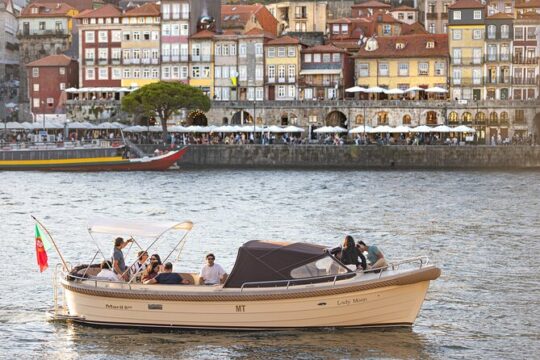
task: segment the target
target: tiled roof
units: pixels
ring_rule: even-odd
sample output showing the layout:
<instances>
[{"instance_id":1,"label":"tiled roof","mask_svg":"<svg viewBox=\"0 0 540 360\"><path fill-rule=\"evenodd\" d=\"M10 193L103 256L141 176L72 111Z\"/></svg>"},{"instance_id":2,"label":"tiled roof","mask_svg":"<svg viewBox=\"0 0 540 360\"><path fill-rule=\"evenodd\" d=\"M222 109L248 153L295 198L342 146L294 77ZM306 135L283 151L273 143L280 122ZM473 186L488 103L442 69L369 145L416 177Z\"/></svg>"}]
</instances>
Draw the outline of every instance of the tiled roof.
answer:
<instances>
[{"instance_id":1,"label":"tiled roof","mask_svg":"<svg viewBox=\"0 0 540 360\"><path fill-rule=\"evenodd\" d=\"M447 34L423 34L419 35L413 35L382 37L376 39L378 46L377 50L370 51L366 51L364 46L358 50L356 57L361 58L383 58L390 57L394 58L405 57L415 57L419 58L426 57L445 57L449 56L448 42L448 38ZM427 41L434 41L434 48L426 48ZM396 43L402 43L405 45L403 49L396 49Z\"/></svg>"},{"instance_id":2,"label":"tiled roof","mask_svg":"<svg viewBox=\"0 0 540 360\"><path fill-rule=\"evenodd\" d=\"M120 9L110 4L109 4L97 9L80 13L77 17L78 18L100 18L121 17L122 13Z\"/></svg>"},{"instance_id":3,"label":"tiled roof","mask_svg":"<svg viewBox=\"0 0 540 360\"><path fill-rule=\"evenodd\" d=\"M332 44L327 44L325 45L319 45L311 47L309 47L303 50L304 53L311 53L336 52L342 52L340 53L346 52L346 51L340 48L339 48Z\"/></svg>"},{"instance_id":4,"label":"tiled roof","mask_svg":"<svg viewBox=\"0 0 540 360\"><path fill-rule=\"evenodd\" d=\"M196 33L189 38L194 39L205 39L212 38L216 35L214 32L207 30L203 30Z\"/></svg>"},{"instance_id":5,"label":"tiled roof","mask_svg":"<svg viewBox=\"0 0 540 360\"><path fill-rule=\"evenodd\" d=\"M61 54L59 55L51 55L26 64L27 67L40 67L53 66L51 67L58 66L68 66L73 61L77 61L65 55Z\"/></svg>"},{"instance_id":6,"label":"tiled roof","mask_svg":"<svg viewBox=\"0 0 540 360\"><path fill-rule=\"evenodd\" d=\"M514 8L540 8L540 0L527 0L525 1L516 1Z\"/></svg>"},{"instance_id":7,"label":"tiled roof","mask_svg":"<svg viewBox=\"0 0 540 360\"><path fill-rule=\"evenodd\" d=\"M415 23L409 24L403 23L401 26L401 35L425 34L428 34L428 32L420 23L416 22Z\"/></svg>"},{"instance_id":8,"label":"tiled roof","mask_svg":"<svg viewBox=\"0 0 540 360\"><path fill-rule=\"evenodd\" d=\"M94 4L104 4L104 0L62 0L61 2L65 3L71 6L80 11L82 11L86 9L93 9ZM59 1L57 0L39 0L35 1L30 1L30 3L36 3L47 4L51 5L52 4L56 5Z\"/></svg>"},{"instance_id":9,"label":"tiled roof","mask_svg":"<svg viewBox=\"0 0 540 360\"><path fill-rule=\"evenodd\" d=\"M274 39L268 42L267 45L296 45L300 44L300 41L298 39L288 36L283 36L276 39Z\"/></svg>"},{"instance_id":10,"label":"tiled roof","mask_svg":"<svg viewBox=\"0 0 540 360\"><path fill-rule=\"evenodd\" d=\"M56 17L60 15L67 15L68 12L72 10L77 10L70 5L63 3L48 4L38 3L32 3L23 9L21 13L21 17L38 17L36 18L45 17ZM38 9L38 13L32 13L32 9L36 8Z\"/></svg>"},{"instance_id":11,"label":"tiled roof","mask_svg":"<svg viewBox=\"0 0 540 360\"><path fill-rule=\"evenodd\" d=\"M497 13L490 16L487 16L486 19L490 20L499 19L510 20L514 18L511 14L503 13Z\"/></svg>"},{"instance_id":12,"label":"tiled roof","mask_svg":"<svg viewBox=\"0 0 540 360\"><path fill-rule=\"evenodd\" d=\"M476 9L485 8L485 5L484 5L480 2L476 0L458 0L453 4L448 7L450 9Z\"/></svg>"},{"instance_id":13,"label":"tiled roof","mask_svg":"<svg viewBox=\"0 0 540 360\"><path fill-rule=\"evenodd\" d=\"M391 15L386 13L382 13L378 12L380 13L375 13L370 17L368 17L368 19L374 22L381 23L401 23Z\"/></svg>"},{"instance_id":14,"label":"tiled roof","mask_svg":"<svg viewBox=\"0 0 540 360\"><path fill-rule=\"evenodd\" d=\"M391 5L387 4L375 0L371 0L360 4L355 4L350 7L354 8L391 8Z\"/></svg>"},{"instance_id":15,"label":"tiled roof","mask_svg":"<svg viewBox=\"0 0 540 360\"><path fill-rule=\"evenodd\" d=\"M277 35L277 26L278 22L272 15L266 7L260 4L256 4L252 5L221 5L221 24L223 29L243 27L247 24L251 17L254 16L256 20L262 27L265 31L269 32L275 36Z\"/></svg>"},{"instance_id":16,"label":"tiled roof","mask_svg":"<svg viewBox=\"0 0 540 360\"><path fill-rule=\"evenodd\" d=\"M158 4L152 3L145 3L145 4L135 8L126 11L124 15L124 16L128 17L135 16L152 16L156 17L161 15L160 9Z\"/></svg>"},{"instance_id":17,"label":"tiled roof","mask_svg":"<svg viewBox=\"0 0 540 360\"><path fill-rule=\"evenodd\" d=\"M273 39L275 38L274 34L271 33L263 30L257 27L255 27L244 33L244 35L251 36L263 36L267 38Z\"/></svg>"}]
</instances>

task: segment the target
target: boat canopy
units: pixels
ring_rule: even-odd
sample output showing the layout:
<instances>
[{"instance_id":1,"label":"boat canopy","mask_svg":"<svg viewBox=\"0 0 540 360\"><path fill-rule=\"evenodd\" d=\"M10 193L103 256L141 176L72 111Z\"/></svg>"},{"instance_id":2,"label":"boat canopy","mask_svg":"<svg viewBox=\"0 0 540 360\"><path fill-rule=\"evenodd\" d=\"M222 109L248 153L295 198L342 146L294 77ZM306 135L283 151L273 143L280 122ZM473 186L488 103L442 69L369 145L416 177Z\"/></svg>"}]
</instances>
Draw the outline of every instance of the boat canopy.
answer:
<instances>
[{"instance_id":1,"label":"boat canopy","mask_svg":"<svg viewBox=\"0 0 540 360\"><path fill-rule=\"evenodd\" d=\"M329 253L327 247L304 243L294 243L263 241L254 240L246 243L240 247L235 264L224 286L226 288L239 288L246 283L261 282L276 282L324 276L329 276L349 273L350 271L334 259ZM257 286L277 286L273 284L260 284ZM327 281L333 281L330 277Z\"/></svg>"},{"instance_id":2,"label":"boat canopy","mask_svg":"<svg viewBox=\"0 0 540 360\"><path fill-rule=\"evenodd\" d=\"M191 221L175 222L155 222L135 220L123 220L103 218L96 218L88 222L88 231L91 233L97 233L113 235L138 236L145 237L157 237L170 230L181 230L190 231L194 225Z\"/></svg>"}]
</instances>

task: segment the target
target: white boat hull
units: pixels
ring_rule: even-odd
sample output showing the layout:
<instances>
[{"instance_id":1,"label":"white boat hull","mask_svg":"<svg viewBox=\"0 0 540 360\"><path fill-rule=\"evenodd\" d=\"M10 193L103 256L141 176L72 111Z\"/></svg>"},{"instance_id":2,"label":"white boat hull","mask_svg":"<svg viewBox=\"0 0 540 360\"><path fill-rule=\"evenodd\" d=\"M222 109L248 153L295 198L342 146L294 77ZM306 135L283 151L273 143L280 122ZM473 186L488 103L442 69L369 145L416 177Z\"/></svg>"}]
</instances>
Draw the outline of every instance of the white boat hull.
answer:
<instances>
[{"instance_id":1,"label":"white boat hull","mask_svg":"<svg viewBox=\"0 0 540 360\"><path fill-rule=\"evenodd\" d=\"M425 297L429 284L429 280L404 285L388 286L339 294L282 299L217 301L203 301L153 300L91 295L65 288L65 299L70 316L77 321L92 324L122 326L135 326L218 329L273 329L296 328L331 327L396 326L410 326L415 321ZM216 288L209 291L224 291Z\"/></svg>"}]
</instances>

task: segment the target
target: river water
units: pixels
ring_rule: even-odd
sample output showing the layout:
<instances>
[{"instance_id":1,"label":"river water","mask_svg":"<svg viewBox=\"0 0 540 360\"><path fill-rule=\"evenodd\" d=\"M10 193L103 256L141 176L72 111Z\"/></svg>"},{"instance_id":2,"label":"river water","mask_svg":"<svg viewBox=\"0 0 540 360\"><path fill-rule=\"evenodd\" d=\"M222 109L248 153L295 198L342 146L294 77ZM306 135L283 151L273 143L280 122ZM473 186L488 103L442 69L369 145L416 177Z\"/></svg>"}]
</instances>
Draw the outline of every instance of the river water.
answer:
<instances>
[{"instance_id":1,"label":"river water","mask_svg":"<svg viewBox=\"0 0 540 360\"><path fill-rule=\"evenodd\" d=\"M153 173L74 173L0 172L0 245L6 262L0 281L0 358L122 359L126 358L215 359L343 359L358 358L437 359L460 358L534 358L540 354L540 277L538 269L540 250L540 172L346 171L290 171L200 170ZM238 246L249 239L268 239L306 241L332 246L338 245L345 233L379 246L390 259L426 255L442 268L442 277L432 284L416 323L411 329L278 331L274 332L144 331L131 329L106 329L46 322L45 310L52 306L52 268L40 275L37 268L34 249L34 226L30 213L41 219L54 236L68 261L74 263L89 262L96 248L86 230L87 220L97 216L159 220L191 219L195 226L175 268L180 271L197 271L203 263L206 251L216 252L218 262L230 272ZM50 268L59 258L50 250ZM112 239L106 239L104 247L110 252Z\"/></svg>"}]
</instances>

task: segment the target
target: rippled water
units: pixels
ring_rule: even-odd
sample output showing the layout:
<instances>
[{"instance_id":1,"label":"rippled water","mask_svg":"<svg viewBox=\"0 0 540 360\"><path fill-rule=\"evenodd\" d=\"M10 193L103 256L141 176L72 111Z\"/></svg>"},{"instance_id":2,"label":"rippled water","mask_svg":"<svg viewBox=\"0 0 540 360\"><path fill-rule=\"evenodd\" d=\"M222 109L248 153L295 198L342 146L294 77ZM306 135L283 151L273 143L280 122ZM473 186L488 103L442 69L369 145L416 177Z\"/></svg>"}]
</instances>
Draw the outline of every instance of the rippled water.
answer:
<instances>
[{"instance_id":1,"label":"rippled water","mask_svg":"<svg viewBox=\"0 0 540 360\"><path fill-rule=\"evenodd\" d=\"M360 172L318 171L215 171L207 170L158 173L107 173L101 174L0 172L0 245L6 262L0 281L0 358L54 358L79 359L167 358L176 359L201 358L265 359L274 358L327 359L352 358L534 358L540 353L540 276L538 271L540 248L540 172L402 172L364 171ZM177 270L198 271L206 251L215 251L218 262L230 271L239 245L250 239L271 239L307 241L336 246L347 233L379 245L390 259L426 254L443 269L443 275L431 287L417 322L412 329L376 330L337 330L285 331L256 333L189 331L157 332L128 329L106 329L48 323L43 312L52 306L51 269L40 275L35 264L33 225L30 213L42 219L58 242L67 259L73 263L89 261L95 248L86 231L86 220L96 216L173 220L192 219L196 225L190 236ZM51 264L59 259L50 252Z\"/></svg>"}]
</instances>

